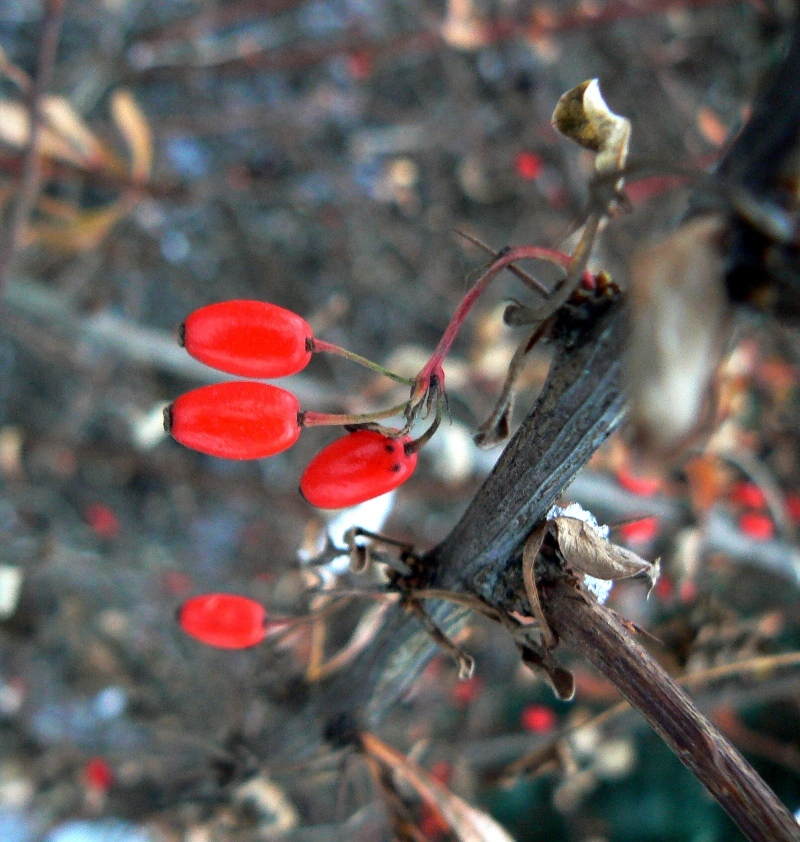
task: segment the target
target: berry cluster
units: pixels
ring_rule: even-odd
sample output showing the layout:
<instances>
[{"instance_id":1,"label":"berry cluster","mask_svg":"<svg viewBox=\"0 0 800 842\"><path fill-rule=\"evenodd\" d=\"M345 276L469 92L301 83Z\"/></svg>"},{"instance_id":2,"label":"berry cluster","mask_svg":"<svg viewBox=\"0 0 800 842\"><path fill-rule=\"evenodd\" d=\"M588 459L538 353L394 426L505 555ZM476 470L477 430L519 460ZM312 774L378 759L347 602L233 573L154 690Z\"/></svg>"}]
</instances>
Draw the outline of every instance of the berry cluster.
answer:
<instances>
[{"instance_id":1,"label":"berry cluster","mask_svg":"<svg viewBox=\"0 0 800 842\"><path fill-rule=\"evenodd\" d=\"M296 397L285 389L252 380L240 380L204 386L180 396L165 411L165 426L178 443L215 457L244 460L264 458L280 453L295 444L303 427L326 425L374 424L378 420L402 412L403 406L370 415L344 416L302 411ZM298 315L270 303L238 300L209 305L192 313L180 328L181 343L194 358L218 370L241 377L276 378L298 373L307 365L313 353L327 350L376 367L348 352L314 338L309 324ZM301 477L300 488L306 500L317 507L334 509L355 505L397 488L413 474L422 440L413 441L398 430L357 429L325 448L314 458Z\"/></svg>"},{"instance_id":2,"label":"berry cluster","mask_svg":"<svg viewBox=\"0 0 800 842\"><path fill-rule=\"evenodd\" d=\"M239 300L211 304L192 313L180 328L180 341L190 355L209 366L237 377L252 378L204 386L178 397L165 411L165 427L180 444L216 457L244 460L270 457L294 445L304 427L338 425L348 429L348 433L319 452L302 474L299 489L309 504L331 510L355 505L397 488L414 473L418 452L437 430L445 403L443 362L470 309L490 283L506 267L529 286L548 296L548 290L512 264L525 258L551 261L566 270L565 290L556 289L553 301L540 312L518 305L508 323L534 326L532 334L524 340L513 362L496 410L475 439L493 445L507 434L507 417L513 404L514 384L525 356L553 322L559 308L577 288L598 290L600 278L577 266L569 256L549 249L530 246L490 253L494 258L461 302L430 359L413 380L405 379L351 352L314 337L310 325L297 314L266 302ZM340 355L410 387L410 398L399 406L365 415L334 415L302 410L296 397L287 390L256 380L285 377L302 371L318 351ZM263 641L268 633L266 612L258 602L237 595L216 593L194 596L183 604L177 619L184 632L207 645L231 649L247 648ZM417 440L407 435L417 417L434 412L434 421ZM400 428L383 427L379 421L402 415L406 423ZM467 236L477 246L492 251L479 241Z\"/></svg>"}]
</instances>

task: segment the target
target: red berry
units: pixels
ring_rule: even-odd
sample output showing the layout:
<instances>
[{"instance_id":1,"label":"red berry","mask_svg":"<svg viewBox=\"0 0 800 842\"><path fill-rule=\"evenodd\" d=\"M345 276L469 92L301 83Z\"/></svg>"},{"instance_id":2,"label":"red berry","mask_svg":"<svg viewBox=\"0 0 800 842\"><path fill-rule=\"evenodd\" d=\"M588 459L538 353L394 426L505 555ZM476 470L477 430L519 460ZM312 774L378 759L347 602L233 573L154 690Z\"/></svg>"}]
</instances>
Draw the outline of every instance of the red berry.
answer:
<instances>
[{"instance_id":1,"label":"red berry","mask_svg":"<svg viewBox=\"0 0 800 842\"><path fill-rule=\"evenodd\" d=\"M112 786L114 777L110 766L104 758L95 757L88 760L83 770L83 778L87 788L101 792L107 792Z\"/></svg>"},{"instance_id":2,"label":"red berry","mask_svg":"<svg viewBox=\"0 0 800 842\"><path fill-rule=\"evenodd\" d=\"M731 492L730 498L732 502L750 508L760 509L766 507L766 499L762 490L756 485L752 483L740 482L735 485Z\"/></svg>"},{"instance_id":3,"label":"red berry","mask_svg":"<svg viewBox=\"0 0 800 842\"><path fill-rule=\"evenodd\" d=\"M120 522L111 508L101 503L94 503L89 505L85 511L85 517L89 525L100 538L110 540L118 537L120 532Z\"/></svg>"},{"instance_id":4,"label":"red berry","mask_svg":"<svg viewBox=\"0 0 800 842\"><path fill-rule=\"evenodd\" d=\"M795 524L800 523L800 495L794 494L790 494L786 496L785 504L786 512L790 520Z\"/></svg>"},{"instance_id":5,"label":"red berry","mask_svg":"<svg viewBox=\"0 0 800 842\"><path fill-rule=\"evenodd\" d=\"M458 681L452 690L452 702L455 707L462 708L466 708L478 698L483 688L483 684L481 680L478 676L474 675L469 678Z\"/></svg>"},{"instance_id":6,"label":"red berry","mask_svg":"<svg viewBox=\"0 0 800 842\"><path fill-rule=\"evenodd\" d=\"M299 404L295 396L289 392L268 384L235 381L205 386L180 396L165 412L165 423L168 430L177 441L188 447L213 456L240 460L263 458L279 453L294 444L301 432L298 420Z\"/></svg>"},{"instance_id":7,"label":"red berry","mask_svg":"<svg viewBox=\"0 0 800 842\"><path fill-rule=\"evenodd\" d=\"M453 770L451 765L447 762L443 760L439 760L434 763L430 770L430 776L435 780L445 786L449 785L453 776Z\"/></svg>"},{"instance_id":8,"label":"red berry","mask_svg":"<svg viewBox=\"0 0 800 842\"><path fill-rule=\"evenodd\" d=\"M663 484L661 478L654 476L646 476L633 473L628 467L623 466L618 469L616 475L618 483L625 489L640 496L649 497L656 495L662 488Z\"/></svg>"},{"instance_id":9,"label":"red berry","mask_svg":"<svg viewBox=\"0 0 800 842\"><path fill-rule=\"evenodd\" d=\"M775 532L775 528L771 518L766 515L755 512L747 512L740 517L739 522L739 527L742 532L753 539L761 541L765 541L774 537Z\"/></svg>"},{"instance_id":10,"label":"red berry","mask_svg":"<svg viewBox=\"0 0 800 842\"><path fill-rule=\"evenodd\" d=\"M257 601L237 595L219 593L196 596L189 599L182 605L178 618L179 623L184 632L207 645L227 649L240 649L253 646L263 641L266 635L266 610Z\"/></svg>"},{"instance_id":11,"label":"red berry","mask_svg":"<svg viewBox=\"0 0 800 842\"><path fill-rule=\"evenodd\" d=\"M553 710L543 705L532 704L525 707L521 714L521 722L522 726L526 731L539 734L544 734L553 730L557 723L557 716Z\"/></svg>"},{"instance_id":12,"label":"red berry","mask_svg":"<svg viewBox=\"0 0 800 842\"><path fill-rule=\"evenodd\" d=\"M671 579L666 575L662 573L655 586L655 591L658 597L663 600L667 600L672 597L674 590L674 585Z\"/></svg>"},{"instance_id":13,"label":"red berry","mask_svg":"<svg viewBox=\"0 0 800 842\"><path fill-rule=\"evenodd\" d=\"M308 346L313 333L307 322L293 312L269 303L249 300L233 300L210 305L193 312L181 326L181 342L190 355L209 366L237 376L260 378L275 378L293 374L305 368L312 356Z\"/></svg>"},{"instance_id":14,"label":"red berry","mask_svg":"<svg viewBox=\"0 0 800 842\"><path fill-rule=\"evenodd\" d=\"M646 517L620 526L620 534L627 543L640 544L648 543L656 538L660 531L660 522L658 517Z\"/></svg>"},{"instance_id":15,"label":"red berry","mask_svg":"<svg viewBox=\"0 0 800 842\"><path fill-rule=\"evenodd\" d=\"M374 431L362 430L351 433L324 448L311 462L303 473L300 483L300 491L308 502L320 508L336 509L354 505L376 497L396 488L408 479L414 471L417 461L417 453L406 454L405 445L411 440L407 437L391 438Z\"/></svg>"},{"instance_id":16,"label":"red berry","mask_svg":"<svg viewBox=\"0 0 800 842\"><path fill-rule=\"evenodd\" d=\"M515 170L518 176L525 180L532 180L537 178L542 173L544 166L541 157L534 153L529 151L523 151L518 153L515 159Z\"/></svg>"}]
</instances>

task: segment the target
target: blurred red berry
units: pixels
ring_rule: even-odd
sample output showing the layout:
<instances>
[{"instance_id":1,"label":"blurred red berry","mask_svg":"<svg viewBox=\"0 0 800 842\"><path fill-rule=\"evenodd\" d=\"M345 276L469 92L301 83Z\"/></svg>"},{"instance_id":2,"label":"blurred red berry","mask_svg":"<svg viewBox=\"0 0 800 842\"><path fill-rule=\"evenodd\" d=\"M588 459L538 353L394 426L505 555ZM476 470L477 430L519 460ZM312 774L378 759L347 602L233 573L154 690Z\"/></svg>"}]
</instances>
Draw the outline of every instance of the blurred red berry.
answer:
<instances>
[{"instance_id":1,"label":"blurred red berry","mask_svg":"<svg viewBox=\"0 0 800 842\"><path fill-rule=\"evenodd\" d=\"M761 541L765 541L774 537L775 531L774 523L769 516L756 512L746 512L739 518L739 527L742 532L751 538Z\"/></svg>"},{"instance_id":2,"label":"blurred red berry","mask_svg":"<svg viewBox=\"0 0 800 842\"><path fill-rule=\"evenodd\" d=\"M786 513L790 520L794 523L800 522L800 495L794 494L790 494L786 496L785 503Z\"/></svg>"},{"instance_id":3,"label":"blurred red berry","mask_svg":"<svg viewBox=\"0 0 800 842\"><path fill-rule=\"evenodd\" d=\"M521 714L521 722L523 729L531 733L544 734L548 733L556 727L557 721L557 716L553 710L543 705L532 704L525 707Z\"/></svg>"},{"instance_id":4,"label":"blurred red berry","mask_svg":"<svg viewBox=\"0 0 800 842\"><path fill-rule=\"evenodd\" d=\"M349 434L327 446L312 460L301 477L300 490L307 501L316 507L328 509L336 509L355 505L383 494L396 488L411 476L417 464L417 453L406 454L405 446L411 440L407 437L391 438L374 431L361 430Z\"/></svg>"},{"instance_id":5,"label":"blurred red berry","mask_svg":"<svg viewBox=\"0 0 800 842\"><path fill-rule=\"evenodd\" d=\"M162 583L165 591L172 596L181 596L186 594L192 590L193 586L191 578L185 573L178 571L167 571L163 574Z\"/></svg>"},{"instance_id":6,"label":"blurred red berry","mask_svg":"<svg viewBox=\"0 0 800 842\"><path fill-rule=\"evenodd\" d=\"M659 599L663 600L667 600L673 595L674 587L672 580L666 575L662 573L655 586L654 590Z\"/></svg>"},{"instance_id":7,"label":"blurred red berry","mask_svg":"<svg viewBox=\"0 0 800 842\"><path fill-rule=\"evenodd\" d=\"M453 771L452 766L447 762L443 760L438 760L431 766L430 773L431 777L443 785L447 786L451 782Z\"/></svg>"},{"instance_id":8,"label":"blurred red berry","mask_svg":"<svg viewBox=\"0 0 800 842\"><path fill-rule=\"evenodd\" d=\"M766 507L766 499L762 490L756 485L752 483L740 482L735 485L731 491L730 498L733 503L755 509L760 509Z\"/></svg>"},{"instance_id":9,"label":"blurred red berry","mask_svg":"<svg viewBox=\"0 0 800 842\"><path fill-rule=\"evenodd\" d=\"M205 644L224 649L240 649L253 646L263 641L266 635L266 611L262 605L251 599L237 595L217 593L196 596L186 600L179 611L178 622L185 633Z\"/></svg>"},{"instance_id":10,"label":"blurred red berry","mask_svg":"<svg viewBox=\"0 0 800 842\"><path fill-rule=\"evenodd\" d=\"M250 300L233 300L210 305L193 312L179 329L181 342L191 356L211 367L238 376L258 378L275 378L293 374L305 368L312 356L308 346L312 336L311 328L304 319L292 312L270 303Z\"/></svg>"},{"instance_id":11,"label":"blurred red berry","mask_svg":"<svg viewBox=\"0 0 800 842\"><path fill-rule=\"evenodd\" d=\"M427 802L423 802L420 809L419 830L425 838L431 842L436 842L451 833L451 827L437 808Z\"/></svg>"},{"instance_id":12,"label":"blurred red berry","mask_svg":"<svg viewBox=\"0 0 800 842\"><path fill-rule=\"evenodd\" d=\"M617 469L616 476L618 482L621 487L639 496L650 497L656 495L662 488L662 480L656 476L648 476L635 474L628 467L624 466Z\"/></svg>"},{"instance_id":13,"label":"blurred red berry","mask_svg":"<svg viewBox=\"0 0 800 842\"><path fill-rule=\"evenodd\" d=\"M533 180L540 176L544 168L544 164L540 156L530 151L522 151L517 154L514 165L515 171L519 177L525 180Z\"/></svg>"},{"instance_id":14,"label":"blurred red berry","mask_svg":"<svg viewBox=\"0 0 800 842\"><path fill-rule=\"evenodd\" d=\"M113 783L114 777L110 766L107 761L99 757L93 757L85 765L83 771L83 779L87 788L104 793L110 789Z\"/></svg>"},{"instance_id":15,"label":"blurred red berry","mask_svg":"<svg viewBox=\"0 0 800 842\"><path fill-rule=\"evenodd\" d=\"M189 392L179 397L165 412L165 425L173 437L181 444L212 456L244 460L268 457L283 451L295 443L300 433L298 418L299 404L295 396L289 392L268 384L235 381L206 386Z\"/></svg>"},{"instance_id":16,"label":"blurred red berry","mask_svg":"<svg viewBox=\"0 0 800 842\"><path fill-rule=\"evenodd\" d=\"M452 701L455 706L463 708L468 706L479 697L482 687L482 681L474 675L469 678L457 682L452 691Z\"/></svg>"},{"instance_id":17,"label":"blurred red berry","mask_svg":"<svg viewBox=\"0 0 800 842\"><path fill-rule=\"evenodd\" d=\"M660 520L656 517L647 517L622 525L619 530L621 537L627 542L633 544L644 544L654 540L658 535L660 531Z\"/></svg>"},{"instance_id":18,"label":"blurred red berry","mask_svg":"<svg viewBox=\"0 0 800 842\"><path fill-rule=\"evenodd\" d=\"M87 507L84 514L87 522L97 536L103 539L109 540L117 538L120 532L120 523L113 510L106 505L101 503L94 503Z\"/></svg>"},{"instance_id":19,"label":"blurred red berry","mask_svg":"<svg viewBox=\"0 0 800 842\"><path fill-rule=\"evenodd\" d=\"M359 50L350 54L348 61L348 69L352 78L357 81L362 81L368 78L372 72L374 63L372 55L364 50Z\"/></svg>"},{"instance_id":20,"label":"blurred red berry","mask_svg":"<svg viewBox=\"0 0 800 842\"><path fill-rule=\"evenodd\" d=\"M690 579L686 579L681 584L679 590L679 594L681 601L685 604L694 602L698 594L698 587L694 580Z\"/></svg>"}]
</instances>

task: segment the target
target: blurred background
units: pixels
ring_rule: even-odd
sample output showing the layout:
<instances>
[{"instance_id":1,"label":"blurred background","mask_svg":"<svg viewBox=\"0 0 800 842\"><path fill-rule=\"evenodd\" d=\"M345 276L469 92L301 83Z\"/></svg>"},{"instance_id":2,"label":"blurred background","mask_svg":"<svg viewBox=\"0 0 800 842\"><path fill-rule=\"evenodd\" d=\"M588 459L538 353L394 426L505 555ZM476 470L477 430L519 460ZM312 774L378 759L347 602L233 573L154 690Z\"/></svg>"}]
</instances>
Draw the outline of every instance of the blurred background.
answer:
<instances>
[{"instance_id":1,"label":"blurred background","mask_svg":"<svg viewBox=\"0 0 800 842\"><path fill-rule=\"evenodd\" d=\"M308 666L346 649L366 606L358 600L319 623L300 624L245 652L214 651L180 633L174 611L191 594L222 590L257 598L275 618L303 616L319 604L309 585L356 580L310 561L322 546L328 518L305 503L296 490L303 466L336 432L307 430L294 448L267 461L240 463L203 457L166 438L161 411L178 394L222 377L192 361L176 343L177 326L197 306L234 297L268 300L303 314L319 336L413 376L488 256L453 231L461 228L497 249L510 244L562 245L587 198L593 157L556 136L549 119L561 93L596 76L611 108L632 121L631 158L710 168L743 120L762 74L775 59L792 4L759 0L450 0L55 0L1 0L0 8L0 196L5 222L0 248L0 838L9 842L204 842L389 838L380 802L358 760L322 750L289 768L269 762L310 693ZM799 552L797 337L759 317L742 316L733 352L720 375L725 420L707 447L680 468L642 476L619 439L607 444L567 493L617 528L614 537L648 558L662 557L665 574L648 603L641 583L616 587L611 605L658 637L653 649L673 673L694 675L693 694L794 811L800 806ZM600 728L589 721L618 700L611 686L579 664L577 700L559 704L541 680L521 669L516 651L500 630L476 621L461 643L477 657L476 677L461 683L448 657L440 654L379 733L466 799L492 812L518 840L721 842L741 838L724 815L638 718L621 712ZM509 273L486 295L459 338L447 367L451 418L423 454L416 475L400 491L346 519L427 549L447 535L497 455L476 450L470 436L492 409L519 335L500 318L508 298L536 299ZM630 254L669 230L687 205L687 187L657 172L628 186L632 209L606 227L591 264L623 282ZM360 411L398 403L406 394L341 359L318 357L288 384L307 410ZM518 412L528 411L547 371L546 355L531 361ZM422 804L416 813L424 839L452 838ZM31 100L41 116L38 158L31 155ZM542 265L524 267L544 280L555 277Z\"/></svg>"}]
</instances>

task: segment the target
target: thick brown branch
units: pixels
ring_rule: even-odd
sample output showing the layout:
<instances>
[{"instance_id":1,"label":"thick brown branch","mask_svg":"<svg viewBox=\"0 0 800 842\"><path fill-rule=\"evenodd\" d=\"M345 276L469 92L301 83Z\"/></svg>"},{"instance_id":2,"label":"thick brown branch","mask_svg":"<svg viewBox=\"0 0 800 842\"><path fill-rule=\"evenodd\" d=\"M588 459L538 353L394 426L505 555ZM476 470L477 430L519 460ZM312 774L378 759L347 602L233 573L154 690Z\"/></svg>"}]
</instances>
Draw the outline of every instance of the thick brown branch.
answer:
<instances>
[{"instance_id":1,"label":"thick brown branch","mask_svg":"<svg viewBox=\"0 0 800 842\"><path fill-rule=\"evenodd\" d=\"M754 842L797 842L800 838L800 825L750 765L728 741L697 709L689 696L669 676L607 609L577 591L561 577L545 586L543 605L551 627L563 642L586 658L613 683L729 814L747 837Z\"/></svg>"}]
</instances>

